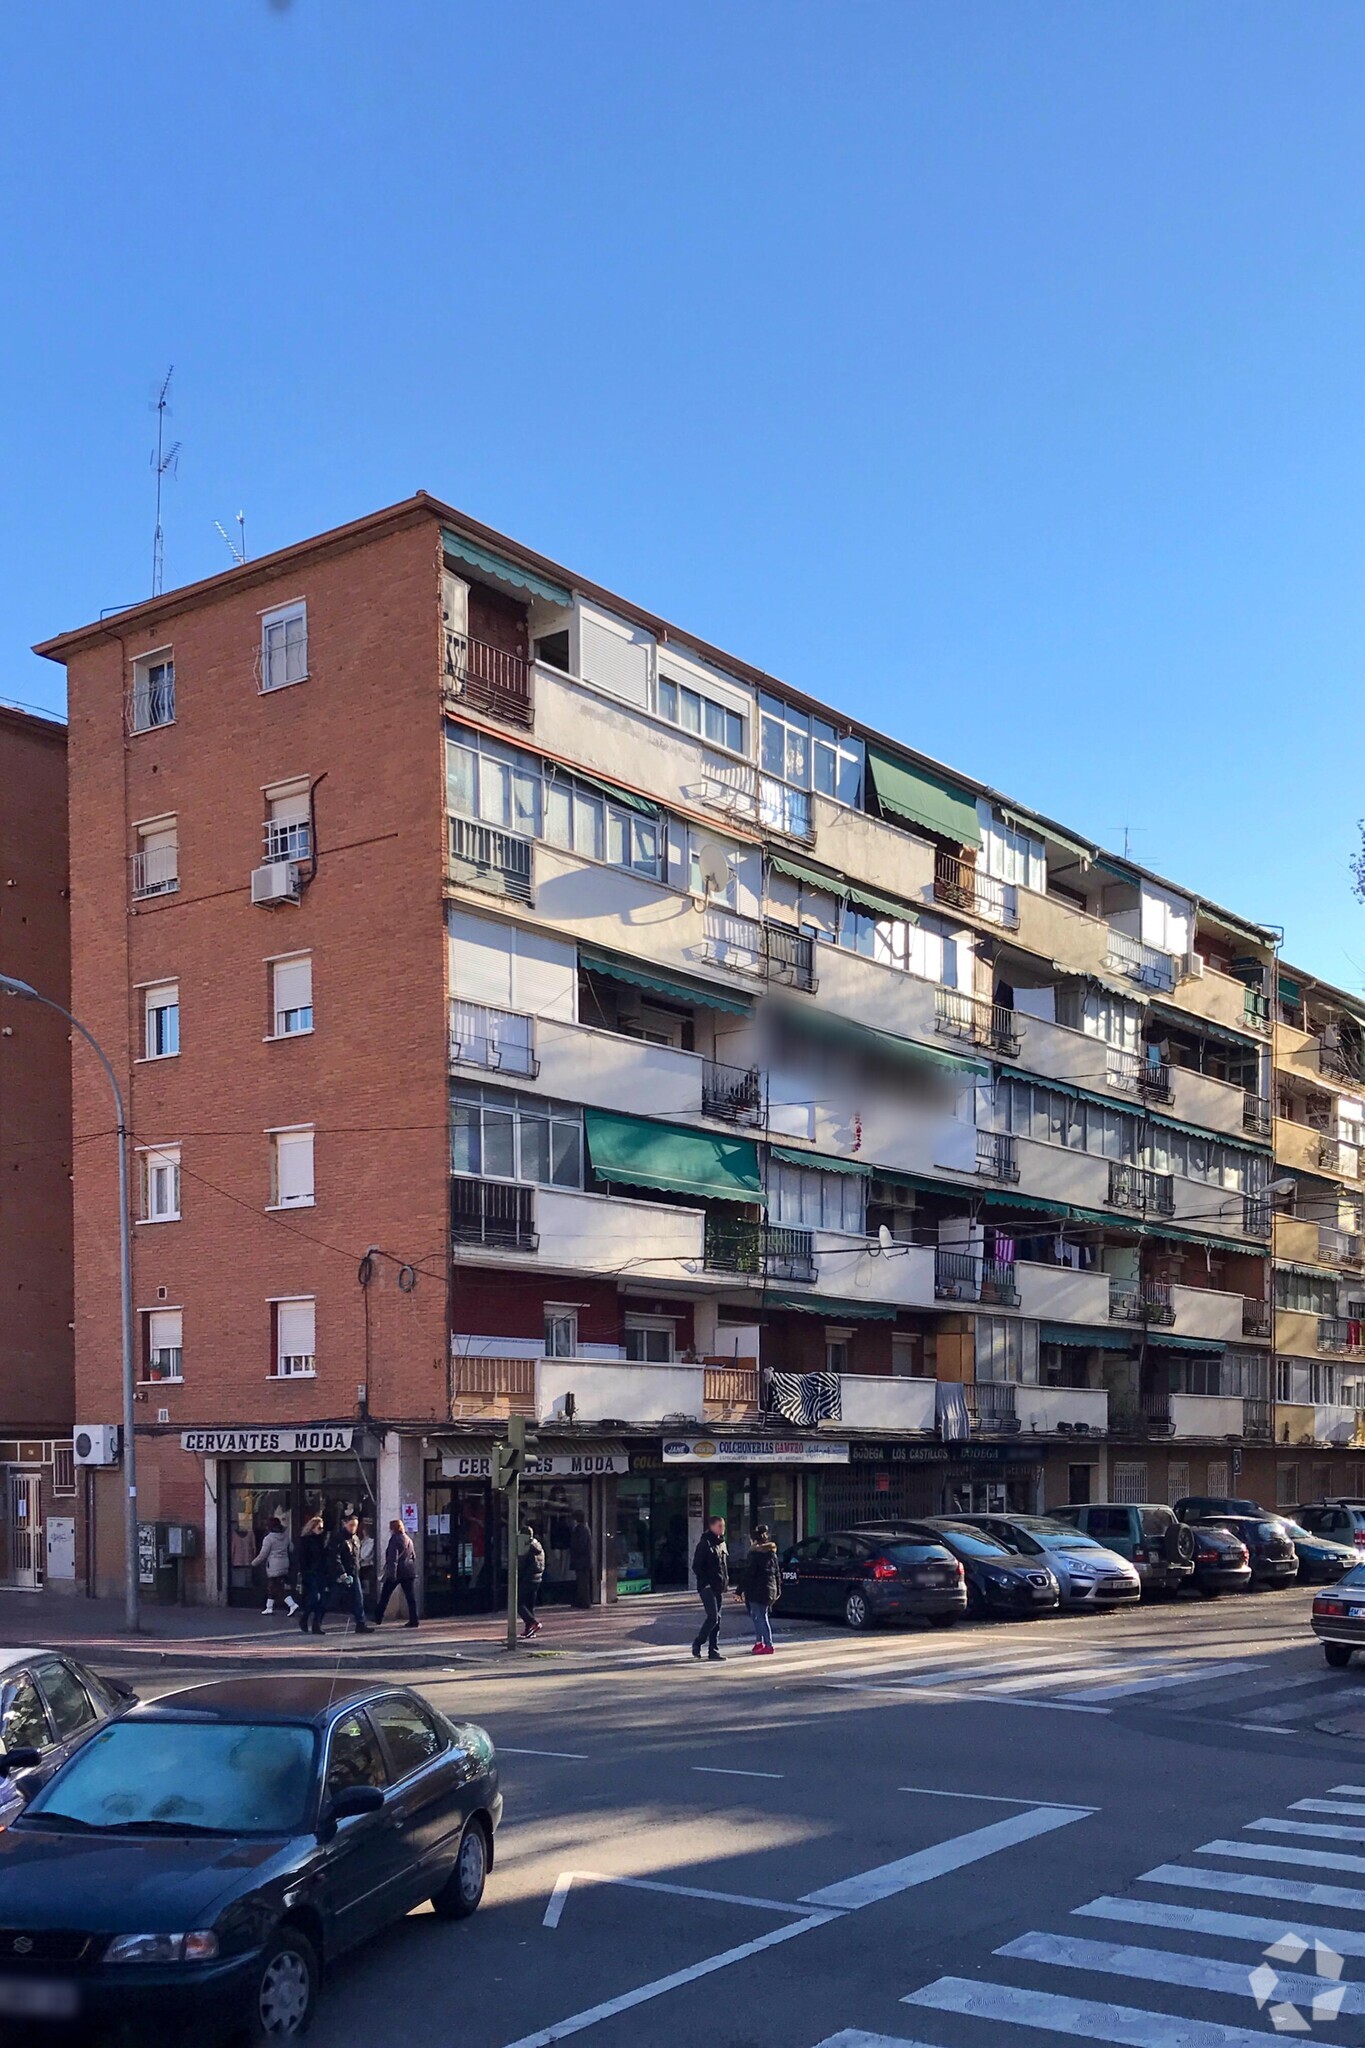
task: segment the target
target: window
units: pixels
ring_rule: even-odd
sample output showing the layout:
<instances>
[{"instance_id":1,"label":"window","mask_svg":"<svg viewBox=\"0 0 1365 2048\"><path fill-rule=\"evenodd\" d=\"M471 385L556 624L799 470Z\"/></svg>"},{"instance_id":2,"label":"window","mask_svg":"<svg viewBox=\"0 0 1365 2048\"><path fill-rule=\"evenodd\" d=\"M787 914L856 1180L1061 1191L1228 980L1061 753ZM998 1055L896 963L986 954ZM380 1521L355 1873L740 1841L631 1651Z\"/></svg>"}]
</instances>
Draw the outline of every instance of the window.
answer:
<instances>
[{"instance_id":1,"label":"window","mask_svg":"<svg viewBox=\"0 0 1365 2048\"><path fill-rule=\"evenodd\" d=\"M803 794L813 790L841 804L856 808L861 802L863 771L863 745L856 737L840 733L826 721L788 705L768 693L760 693L760 810L764 823L808 837L811 827L810 802Z\"/></svg>"},{"instance_id":2,"label":"window","mask_svg":"<svg viewBox=\"0 0 1365 2048\"><path fill-rule=\"evenodd\" d=\"M160 1309L143 1314L143 1380L147 1382L180 1382L183 1378L182 1313L180 1309Z\"/></svg>"},{"instance_id":3,"label":"window","mask_svg":"<svg viewBox=\"0 0 1365 2048\"><path fill-rule=\"evenodd\" d=\"M133 892L135 899L175 892L178 888L178 833L175 817L168 817L139 825L137 829L137 846L134 856Z\"/></svg>"},{"instance_id":4,"label":"window","mask_svg":"<svg viewBox=\"0 0 1365 2048\"><path fill-rule=\"evenodd\" d=\"M273 1375L282 1378L313 1376L315 1372L315 1301L311 1298L293 1298L272 1302L273 1342Z\"/></svg>"},{"instance_id":5,"label":"window","mask_svg":"<svg viewBox=\"0 0 1365 2048\"><path fill-rule=\"evenodd\" d=\"M451 1034L450 1053L452 1061L496 1069L506 1074L532 1076L538 1071L533 1050L533 1021L531 1017L456 998L451 1002Z\"/></svg>"},{"instance_id":6,"label":"window","mask_svg":"<svg viewBox=\"0 0 1365 2048\"><path fill-rule=\"evenodd\" d=\"M1004 1075L995 1087L995 1127L1043 1143L1059 1145L1201 1182L1215 1188L1258 1194L1265 1182L1266 1166L1264 1156L1214 1139L1194 1136L1152 1121L1145 1146L1139 1149L1140 1120L1124 1110L1065 1096L1059 1090Z\"/></svg>"},{"instance_id":7,"label":"window","mask_svg":"<svg viewBox=\"0 0 1365 2048\"><path fill-rule=\"evenodd\" d=\"M1147 1498L1147 1467L1145 1463L1135 1462L1116 1462L1112 1469L1113 1500L1120 1503L1139 1504Z\"/></svg>"},{"instance_id":8,"label":"window","mask_svg":"<svg viewBox=\"0 0 1365 2048\"><path fill-rule=\"evenodd\" d=\"M1222 1394L1222 1361L1215 1357L1203 1358L1193 1357L1179 1362L1179 1377L1183 1384L1175 1387L1174 1391L1183 1391L1191 1395L1216 1396ZM1210 1480L1210 1491L1214 1490Z\"/></svg>"},{"instance_id":9,"label":"window","mask_svg":"<svg viewBox=\"0 0 1365 2048\"><path fill-rule=\"evenodd\" d=\"M547 779L544 792L544 837L547 843L588 858L661 880L663 852L660 819L616 804L611 799L568 776L555 775Z\"/></svg>"},{"instance_id":10,"label":"window","mask_svg":"<svg viewBox=\"0 0 1365 2048\"><path fill-rule=\"evenodd\" d=\"M382 1753L368 1718L360 1714L349 1714L336 1723L331 1734L325 1785L327 1797L334 1798L340 1792L357 1787L387 1788L388 1779Z\"/></svg>"},{"instance_id":11,"label":"window","mask_svg":"<svg viewBox=\"0 0 1365 2048\"><path fill-rule=\"evenodd\" d=\"M978 1315L975 1321L975 1375L978 1382L1009 1382L1036 1385L1039 1379L1039 1323L1030 1320Z\"/></svg>"},{"instance_id":12,"label":"window","mask_svg":"<svg viewBox=\"0 0 1365 2048\"><path fill-rule=\"evenodd\" d=\"M834 1331L827 1328L825 1338L825 1368L829 1373L846 1374L851 1371L851 1334L845 1331Z\"/></svg>"},{"instance_id":13,"label":"window","mask_svg":"<svg viewBox=\"0 0 1365 2048\"><path fill-rule=\"evenodd\" d=\"M575 1105L473 1085L457 1084L452 1090L452 1173L581 1189L583 1179L582 1110Z\"/></svg>"},{"instance_id":14,"label":"window","mask_svg":"<svg viewBox=\"0 0 1365 2048\"><path fill-rule=\"evenodd\" d=\"M51 1746L53 1739L41 1698L31 1676L22 1672L6 1691L0 1714L0 1742L6 1750L22 1747L31 1747L46 1751Z\"/></svg>"},{"instance_id":15,"label":"window","mask_svg":"<svg viewBox=\"0 0 1365 2048\"><path fill-rule=\"evenodd\" d=\"M1008 822L981 804L983 866L987 874L996 879L1041 893L1046 891L1046 864L1044 843L1018 824Z\"/></svg>"},{"instance_id":16,"label":"window","mask_svg":"<svg viewBox=\"0 0 1365 2048\"><path fill-rule=\"evenodd\" d=\"M412 1697L390 1697L374 1702L369 1709L369 1714L379 1733L392 1764L395 1781L400 1781L437 1757L448 1747L448 1740L429 1711Z\"/></svg>"},{"instance_id":17,"label":"window","mask_svg":"<svg viewBox=\"0 0 1365 2048\"><path fill-rule=\"evenodd\" d=\"M541 836L542 777L540 761L462 728L458 737L447 738L447 805L451 812L529 837Z\"/></svg>"},{"instance_id":18,"label":"window","mask_svg":"<svg viewBox=\"0 0 1365 2048\"><path fill-rule=\"evenodd\" d=\"M76 1490L74 1447L70 1443L53 1445L53 1469L52 1490L53 1494L73 1494Z\"/></svg>"},{"instance_id":19,"label":"window","mask_svg":"<svg viewBox=\"0 0 1365 2048\"><path fill-rule=\"evenodd\" d=\"M839 1231L862 1235L865 1229L866 1182L864 1176L774 1163L769 1170L770 1220L780 1226Z\"/></svg>"},{"instance_id":20,"label":"window","mask_svg":"<svg viewBox=\"0 0 1365 2048\"><path fill-rule=\"evenodd\" d=\"M309 785L305 779L266 792L266 818L264 828L264 858L268 862L309 860L311 853L311 835Z\"/></svg>"},{"instance_id":21,"label":"window","mask_svg":"<svg viewBox=\"0 0 1365 2048\"><path fill-rule=\"evenodd\" d=\"M1276 1359L1276 1401L1282 1403L1311 1404L1313 1400L1312 1361L1281 1357Z\"/></svg>"},{"instance_id":22,"label":"window","mask_svg":"<svg viewBox=\"0 0 1365 2048\"><path fill-rule=\"evenodd\" d=\"M1278 1308L1329 1317L1336 1315L1337 1282L1328 1276L1320 1277L1288 1267L1278 1267L1274 1275L1274 1301Z\"/></svg>"},{"instance_id":23,"label":"window","mask_svg":"<svg viewBox=\"0 0 1365 2048\"><path fill-rule=\"evenodd\" d=\"M144 996L144 1051L146 1059L159 1059L178 1055L180 1048L178 983L169 983L146 989Z\"/></svg>"},{"instance_id":24,"label":"window","mask_svg":"<svg viewBox=\"0 0 1365 2048\"><path fill-rule=\"evenodd\" d=\"M625 1319L625 1350L628 1361L640 1363L670 1363L674 1354L674 1325L671 1319L628 1315Z\"/></svg>"},{"instance_id":25,"label":"window","mask_svg":"<svg viewBox=\"0 0 1365 2048\"><path fill-rule=\"evenodd\" d=\"M141 1220L145 1222L161 1222L180 1219L180 1153L178 1147L165 1147L141 1152L142 1176L142 1207Z\"/></svg>"},{"instance_id":26,"label":"window","mask_svg":"<svg viewBox=\"0 0 1365 2048\"><path fill-rule=\"evenodd\" d=\"M97 1720L99 1716L86 1691L66 1663L52 1659L35 1667L35 1675L46 1702L59 1741L66 1741Z\"/></svg>"},{"instance_id":27,"label":"window","mask_svg":"<svg viewBox=\"0 0 1365 2048\"><path fill-rule=\"evenodd\" d=\"M544 1347L546 1357L575 1357L578 1352L578 1315L576 1309L546 1303L544 1310Z\"/></svg>"},{"instance_id":28,"label":"window","mask_svg":"<svg viewBox=\"0 0 1365 2048\"><path fill-rule=\"evenodd\" d=\"M312 1206L314 1201L314 1135L312 1127L276 1131L270 1134L270 1207L275 1208Z\"/></svg>"},{"instance_id":29,"label":"window","mask_svg":"<svg viewBox=\"0 0 1365 2048\"><path fill-rule=\"evenodd\" d=\"M171 651L167 649L137 658L133 665L133 687L130 708L130 727L135 734L169 725L175 719L174 663Z\"/></svg>"},{"instance_id":30,"label":"window","mask_svg":"<svg viewBox=\"0 0 1365 2048\"><path fill-rule=\"evenodd\" d=\"M840 946L921 978L954 988L958 985L958 948L956 939L944 929L924 920L912 925L905 921L883 918L847 902L840 908L838 938Z\"/></svg>"},{"instance_id":31,"label":"window","mask_svg":"<svg viewBox=\"0 0 1365 2048\"><path fill-rule=\"evenodd\" d=\"M658 684L658 712L661 717L713 744L737 753L745 752L745 721L741 715L694 689L661 675Z\"/></svg>"},{"instance_id":32,"label":"window","mask_svg":"<svg viewBox=\"0 0 1365 2048\"><path fill-rule=\"evenodd\" d=\"M1073 1505L1086 1505L1092 1500L1092 1487L1097 1467L1087 1464L1070 1464L1068 1468L1068 1502Z\"/></svg>"},{"instance_id":33,"label":"window","mask_svg":"<svg viewBox=\"0 0 1365 2048\"><path fill-rule=\"evenodd\" d=\"M269 962L271 993L270 1036L277 1037L305 1034L313 1030L313 1010L311 954L303 954Z\"/></svg>"},{"instance_id":34,"label":"window","mask_svg":"<svg viewBox=\"0 0 1365 2048\"><path fill-rule=\"evenodd\" d=\"M306 603L298 602L264 614L262 621L261 667L261 688L265 692L306 679L308 671Z\"/></svg>"}]
</instances>

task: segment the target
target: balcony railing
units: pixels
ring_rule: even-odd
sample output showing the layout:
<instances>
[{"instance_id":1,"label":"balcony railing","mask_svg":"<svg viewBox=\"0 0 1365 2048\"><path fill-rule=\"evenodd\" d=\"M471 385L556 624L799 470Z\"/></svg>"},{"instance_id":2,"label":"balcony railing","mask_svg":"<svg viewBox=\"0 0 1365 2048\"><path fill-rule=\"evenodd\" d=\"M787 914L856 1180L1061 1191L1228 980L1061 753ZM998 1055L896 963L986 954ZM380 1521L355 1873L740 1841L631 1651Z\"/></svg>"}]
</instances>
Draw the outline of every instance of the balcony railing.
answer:
<instances>
[{"instance_id":1,"label":"balcony railing","mask_svg":"<svg viewBox=\"0 0 1365 2048\"><path fill-rule=\"evenodd\" d=\"M1013 1260L986 1258L981 1261L978 1298L981 1303L1005 1307L1018 1307L1020 1302L1015 1265Z\"/></svg>"},{"instance_id":2,"label":"balcony railing","mask_svg":"<svg viewBox=\"0 0 1365 2048\"><path fill-rule=\"evenodd\" d=\"M1250 1441L1270 1442L1273 1438L1273 1410L1271 1401L1261 1398L1243 1398L1243 1436Z\"/></svg>"},{"instance_id":3,"label":"balcony railing","mask_svg":"<svg viewBox=\"0 0 1365 2048\"><path fill-rule=\"evenodd\" d=\"M742 1068L707 1060L703 1065L702 1088L702 1114L735 1125L757 1127L764 1123L764 1101L763 1078L758 1069Z\"/></svg>"},{"instance_id":4,"label":"balcony railing","mask_svg":"<svg viewBox=\"0 0 1365 2048\"><path fill-rule=\"evenodd\" d=\"M452 1362L452 1410L456 1420L472 1411L534 1415L536 1359L457 1357Z\"/></svg>"},{"instance_id":5,"label":"balcony railing","mask_svg":"<svg viewBox=\"0 0 1365 2048\"><path fill-rule=\"evenodd\" d=\"M1106 964L1144 987L1172 991L1176 983L1176 964L1173 956L1143 943L1131 935L1110 927L1108 935Z\"/></svg>"},{"instance_id":6,"label":"balcony railing","mask_svg":"<svg viewBox=\"0 0 1365 2048\"><path fill-rule=\"evenodd\" d=\"M963 1391L971 1430L984 1433L1017 1434L1022 1426L1017 1412L1016 1387L1012 1382L966 1382Z\"/></svg>"},{"instance_id":7,"label":"balcony railing","mask_svg":"<svg viewBox=\"0 0 1365 2048\"><path fill-rule=\"evenodd\" d=\"M1242 1121L1244 1131L1268 1138L1273 1130L1273 1106L1270 1100L1253 1093L1248 1093L1244 1096Z\"/></svg>"},{"instance_id":8,"label":"balcony railing","mask_svg":"<svg viewBox=\"0 0 1365 2048\"><path fill-rule=\"evenodd\" d=\"M969 1252L936 1248L934 1284L936 1298L955 1300L975 1300L977 1296L979 1259Z\"/></svg>"},{"instance_id":9,"label":"balcony railing","mask_svg":"<svg viewBox=\"0 0 1365 2048\"><path fill-rule=\"evenodd\" d=\"M759 1374L756 1368L708 1366L704 1368L704 1402L707 1407L736 1407L756 1411L759 1403Z\"/></svg>"},{"instance_id":10,"label":"balcony railing","mask_svg":"<svg viewBox=\"0 0 1365 2048\"><path fill-rule=\"evenodd\" d=\"M1018 1056L1024 1028L1014 1009L956 990L940 986L935 988L935 1028L937 1032L962 1039L974 1045L1011 1057Z\"/></svg>"},{"instance_id":11,"label":"balcony railing","mask_svg":"<svg viewBox=\"0 0 1365 2048\"><path fill-rule=\"evenodd\" d=\"M1110 1046L1107 1057L1107 1075L1111 1084L1138 1095L1144 1100L1168 1103L1173 1099L1171 1071L1168 1065L1151 1061L1137 1054Z\"/></svg>"},{"instance_id":12,"label":"balcony railing","mask_svg":"<svg viewBox=\"0 0 1365 2048\"><path fill-rule=\"evenodd\" d=\"M1244 991L1243 1021L1251 1028L1259 1032L1268 1034L1271 1027L1271 1014L1269 998L1261 991L1247 987Z\"/></svg>"},{"instance_id":13,"label":"balcony railing","mask_svg":"<svg viewBox=\"0 0 1365 2048\"><path fill-rule=\"evenodd\" d=\"M944 853L938 853L935 862L934 889L935 900L1007 928L1016 928L1019 922L1016 885L1001 881L979 870L975 865Z\"/></svg>"},{"instance_id":14,"label":"balcony railing","mask_svg":"<svg viewBox=\"0 0 1365 2048\"><path fill-rule=\"evenodd\" d=\"M1320 1316L1318 1320L1317 1346L1321 1350L1351 1355L1365 1354L1365 1323L1354 1319Z\"/></svg>"},{"instance_id":15,"label":"balcony railing","mask_svg":"<svg viewBox=\"0 0 1365 2048\"><path fill-rule=\"evenodd\" d=\"M1018 1183L1020 1176L1016 1140L1013 1135L978 1130L976 1144L976 1171L981 1176L1003 1182Z\"/></svg>"},{"instance_id":16,"label":"balcony railing","mask_svg":"<svg viewBox=\"0 0 1365 2048\"><path fill-rule=\"evenodd\" d=\"M128 729L134 733L141 733L172 724L175 719L174 667L168 662L164 667L158 664L153 672L137 674L128 696L127 707Z\"/></svg>"},{"instance_id":17,"label":"balcony railing","mask_svg":"<svg viewBox=\"0 0 1365 2048\"><path fill-rule=\"evenodd\" d=\"M1175 1310L1169 1285L1150 1280L1128 1282L1111 1279L1110 1286L1109 1313L1111 1320L1150 1326L1169 1326L1175 1322Z\"/></svg>"},{"instance_id":18,"label":"balcony railing","mask_svg":"<svg viewBox=\"0 0 1365 2048\"><path fill-rule=\"evenodd\" d=\"M1360 1150L1358 1146L1334 1136L1324 1134L1319 1137L1318 1154L1318 1164L1323 1168L1348 1178L1357 1178L1359 1172Z\"/></svg>"},{"instance_id":19,"label":"balcony railing","mask_svg":"<svg viewBox=\"0 0 1365 2048\"><path fill-rule=\"evenodd\" d=\"M540 1068L534 1053L534 1020L528 1016L456 999L450 1003L450 1037L449 1054L451 1065L473 1066L523 1078L535 1078Z\"/></svg>"},{"instance_id":20,"label":"balcony railing","mask_svg":"<svg viewBox=\"0 0 1365 2048\"><path fill-rule=\"evenodd\" d=\"M1148 1392L1142 1396L1140 1405L1142 1426L1149 1437L1168 1437L1174 1434L1174 1421L1169 1394L1164 1392Z\"/></svg>"},{"instance_id":21,"label":"balcony railing","mask_svg":"<svg viewBox=\"0 0 1365 2048\"><path fill-rule=\"evenodd\" d=\"M1354 1084L1365 1082L1365 1076L1355 1055L1342 1044L1339 1038L1330 1037L1325 1033L1318 1038L1318 1062L1320 1072Z\"/></svg>"},{"instance_id":22,"label":"balcony railing","mask_svg":"<svg viewBox=\"0 0 1365 2048\"><path fill-rule=\"evenodd\" d=\"M529 663L521 656L447 629L445 636L445 676L447 693L506 722L529 727L533 721Z\"/></svg>"},{"instance_id":23,"label":"balcony railing","mask_svg":"<svg viewBox=\"0 0 1365 2048\"><path fill-rule=\"evenodd\" d=\"M737 1219L708 1213L705 1220L703 1262L706 1270L794 1281L813 1281L817 1275L812 1231L765 1224L748 1219Z\"/></svg>"},{"instance_id":24,"label":"balcony railing","mask_svg":"<svg viewBox=\"0 0 1365 2048\"><path fill-rule=\"evenodd\" d=\"M1362 1239L1359 1234L1321 1223L1318 1227L1318 1244L1320 1256L1340 1264L1360 1265L1362 1257Z\"/></svg>"},{"instance_id":25,"label":"balcony railing","mask_svg":"<svg viewBox=\"0 0 1365 2048\"><path fill-rule=\"evenodd\" d=\"M451 1183L452 1242L458 1245L475 1245L489 1248L535 1252L540 1242L534 1226L534 1190L530 1187L457 1177Z\"/></svg>"},{"instance_id":26,"label":"balcony railing","mask_svg":"<svg viewBox=\"0 0 1365 2048\"><path fill-rule=\"evenodd\" d=\"M450 816L450 878L469 887L529 904L533 901L533 842L529 839L459 816Z\"/></svg>"},{"instance_id":27,"label":"balcony railing","mask_svg":"<svg viewBox=\"0 0 1365 2048\"><path fill-rule=\"evenodd\" d=\"M1269 1338L1273 1333L1273 1310L1268 1302L1244 1297L1242 1307L1242 1333L1244 1337Z\"/></svg>"},{"instance_id":28,"label":"balcony railing","mask_svg":"<svg viewBox=\"0 0 1365 2048\"><path fill-rule=\"evenodd\" d=\"M1111 1160L1109 1170L1108 1203L1116 1207L1172 1215L1175 1207L1174 1177Z\"/></svg>"},{"instance_id":29,"label":"balcony railing","mask_svg":"<svg viewBox=\"0 0 1365 2048\"><path fill-rule=\"evenodd\" d=\"M1273 1214L1269 1197L1245 1195L1243 1199L1243 1227L1245 1235L1268 1239L1271 1235Z\"/></svg>"},{"instance_id":30,"label":"balcony railing","mask_svg":"<svg viewBox=\"0 0 1365 2048\"><path fill-rule=\"evenodd\" d=\"M812 993L817 989L818 983L814 971L814 938L809 934L798 931L779 921L765 920L762 926L763 964L767 978Z\"/></svg>"},{"instance_id":31,"label":"balcony railing","mask_svg":"<svg viewBox=\"0 0 1365 2048\"><path fill-rule=\"evenodd\" d=\"M178 845L152 846L141 849L133 857L133 894L135 898L144 898L178 891Z\"/></svg>"}]
</instances>

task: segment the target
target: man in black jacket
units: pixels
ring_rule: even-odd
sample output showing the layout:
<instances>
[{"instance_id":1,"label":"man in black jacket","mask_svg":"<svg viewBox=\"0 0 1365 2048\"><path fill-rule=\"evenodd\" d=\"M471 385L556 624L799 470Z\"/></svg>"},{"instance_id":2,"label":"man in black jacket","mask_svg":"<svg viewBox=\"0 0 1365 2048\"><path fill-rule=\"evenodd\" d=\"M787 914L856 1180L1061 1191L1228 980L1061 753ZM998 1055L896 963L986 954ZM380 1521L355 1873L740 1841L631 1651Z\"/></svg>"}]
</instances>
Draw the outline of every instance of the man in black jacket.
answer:
<instances>
[{"instance_id":1,"label":"man in black jacket","mask_svg":"<svg viewBox=\"0 0 1365 2048\"><path fill-rule=\"evenodd\" d=\"M728 1554L725 1541L725 1520L720 1517L712 1517L694 1552L692 1567L704 1614L702 1625L692 1645L692 1656L699 1661L705 1642L709 1661L722 1661L719 1645L723 1598L728 1581Z\"/></svg>"},{"instance_id":2,"label":"man in black jacket","mask_svg":"<svg viewBox=\"0 0 1365 2048\"><path fill-rule=\"evenodd\" d=\"M337 1589L340 1604L351 1609L356 1633L370 1633L370 1626L365 1617L363 1586L361 1581L359 1525L357 1516L352 1512L345 1517L333 1540L332 1551L333 1581Z\"/></svg>"}]
</instances>

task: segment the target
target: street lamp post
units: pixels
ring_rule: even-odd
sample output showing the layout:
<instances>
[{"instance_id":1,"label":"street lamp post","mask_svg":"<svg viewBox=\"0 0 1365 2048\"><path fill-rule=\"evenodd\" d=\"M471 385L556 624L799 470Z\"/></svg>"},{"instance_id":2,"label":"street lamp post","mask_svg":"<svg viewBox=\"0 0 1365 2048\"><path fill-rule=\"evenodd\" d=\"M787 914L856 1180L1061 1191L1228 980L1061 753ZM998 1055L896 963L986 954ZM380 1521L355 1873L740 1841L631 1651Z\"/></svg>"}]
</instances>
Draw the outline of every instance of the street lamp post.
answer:
<instances>
[{"instance_id":1,"label":"street lamp post","mask_svg":"<svg viewBox=\"0 0 1365 2048\"><path fill-rule=\"evenodd\" d=\"M101 1045L83 1023L64 1007L19 978L0 972L0 992L20 999L36 1001L57 1012L83 1037L100 1061L112 1090L116 1107L120 1267L125 1544L125 1624L130 1633L139 1629L138 1527L135 1440L135 1393L128 1177L128 1135L123 1096L113 1068Z\"/></svg>"}]
</instances>

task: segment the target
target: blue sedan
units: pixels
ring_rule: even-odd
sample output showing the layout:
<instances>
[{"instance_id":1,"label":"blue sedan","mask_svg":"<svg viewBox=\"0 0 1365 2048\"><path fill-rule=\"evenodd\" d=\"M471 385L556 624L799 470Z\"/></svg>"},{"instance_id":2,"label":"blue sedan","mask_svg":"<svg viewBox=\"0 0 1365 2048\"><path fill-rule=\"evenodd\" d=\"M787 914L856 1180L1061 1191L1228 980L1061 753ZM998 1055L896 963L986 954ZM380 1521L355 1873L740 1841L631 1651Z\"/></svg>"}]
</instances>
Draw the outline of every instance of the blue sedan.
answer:
<instances>
[{"instance_id":1,"label":"blue sedan","mask_svg":"<svg viewBox=\"0 0 1365 2048\"><path fill-rule=\"evenodd\" d=\"M1358 1551L1320 1535L1313 1534L1298 1523L1282 1516L1277 1518L1292 1542L1298 1558L1301 1580L1318 1579L1325 1583L1337 1580L1360 1561Z\"/></svg>"}]
</instances>

